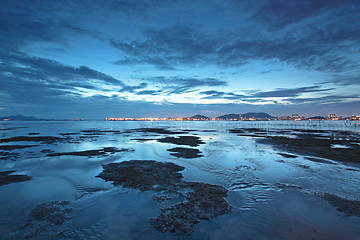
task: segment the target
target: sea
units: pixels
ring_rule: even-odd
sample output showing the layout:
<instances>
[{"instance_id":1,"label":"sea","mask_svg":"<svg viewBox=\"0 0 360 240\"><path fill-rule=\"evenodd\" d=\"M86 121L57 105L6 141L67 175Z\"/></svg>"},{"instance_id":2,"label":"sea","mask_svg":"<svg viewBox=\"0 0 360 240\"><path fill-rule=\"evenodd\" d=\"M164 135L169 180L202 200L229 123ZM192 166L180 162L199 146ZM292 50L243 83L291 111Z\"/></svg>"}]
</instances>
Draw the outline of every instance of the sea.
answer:
<instances>
[{"instance_id":1,"label":"sea","mask_svg":"<svg viewBox=\"0 0 360 240\"><path fill-rule=\"evenodd\" d=\"M15 182L0 186L0 239L188 239L278 239L312 239L317 240L360 239L360 217L342 212L323 198L323 194L332 194L350 200L360 200L360 165L326 160L332 163L311 161L301 154L291 159L281 154L293 154L259 142L258 137L240 136L228 130L254 128L266 131L279 130L294 131L294 138L297 130L324 130L328 133L339 131L349 132L349 138L360 135L360 123L355 121L205 121L10 121L0 123L0 140L22 136L36 137L41 136L51 136L68 139L64 141L32 141L0 142L0 146L15 145L33 145L26 148L0 151L4 157L0 160L0 172L13 171L12 175L25 175L32 178L27 181ZM155 199L152 192L116 186L98 177L105 164L122 162L130 160L153 160L161 162L171 162L184 167L182 174L185 180L220 185L228 189L228 195L225 199L232 207L232 212L206 220L201 220L195 225L194 232L189 235L179 235L169 232L161 232L153 228L148 219L158 216L163 204ZM199 137L204 143L192 148L200 150L202 156L195 158L184 158L171 155L168 149L180 146L172 143L157 142L159 138L168 137L168 135L138 130L149 128L160 128L175 132L183 132L182 135ZM37 222L31 219L31 212L40 204L47 204L56 201L67 201L68 211L64 223L57 224L41 221ZM101 149L105 147L111 147L130 150L96 156L77 156L73 155L51 156L51 153L75 152ZM279 135L281 131L272 131ZM172 137L181 136L172 133Z\"/></svg>"}]
</instances>

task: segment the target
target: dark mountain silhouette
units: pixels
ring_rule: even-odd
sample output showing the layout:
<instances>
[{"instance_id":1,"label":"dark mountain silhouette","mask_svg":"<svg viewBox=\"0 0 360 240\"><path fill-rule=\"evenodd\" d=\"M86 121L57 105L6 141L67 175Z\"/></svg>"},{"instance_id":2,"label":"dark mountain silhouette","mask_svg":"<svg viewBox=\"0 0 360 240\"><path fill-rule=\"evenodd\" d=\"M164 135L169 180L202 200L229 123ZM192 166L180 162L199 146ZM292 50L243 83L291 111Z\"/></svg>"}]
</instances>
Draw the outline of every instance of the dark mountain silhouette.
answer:
<instances>
[{"instance_id":1,"label":"dark mountain silhouette","mask_svg":"<svg viewBox=\"0 0 360 240\"><path fill-rule=\"evenodd\" d=\"M249 119L250 118L268 119L274 118L274 117L266 113L260 112L259 113L249 112L250 113L241 114L242 117L245 118Z\"/></svg>"},{"instance_id":2,"label":"dark mountain silhouette","mask_svg":"<svg viewBox=\"0 0 360 240\"><path fill-rule=\"evenodd\" d=\"M10 116L0 117L0 120L4 120L17 121L38 121L47 120L45 119L41 119L30 116L30 117L25 116L21 115L12 115L14 116Z\"/></svg>"},{"instance_id":3,"label":"dark mountain silhouette","mask_svg":"<svg viewBox=\"0 0 360 240\"><path fill-rule=\"evenodd\" d=\"M236 119L240 119L241 117L241 115L239 114L230 113L232 114L228 114L217 117L219 119L225 120Z\"/></svg>"},{"instance_id":4,"label":"dark mountain silhouette","mask_svg":"<svg viewBox=\"0 0 360 240\"><path fill-rule=\"evenodd\" d=\"M313 116L315 117L306 118L309 120L324 120L325 118L321 116Z\"/></svg>"},{"instance_id":5,"label":"dark mountain silhouette","mask_svg":"<svg viewBox=\"0 0 360 240\"><path fill-rule=\"evenodd\" d=\"M258 119L270 119L275 118L270 115L269 114L260 112L261 113L248 112L250 113L240 114L233 114L235 113L224 115L217 117L218 119L227 120L234 119L238 119L238 120L242 118L245 119L255 118Z\"/></svg>"},{"instance_id":6,"label":"dark mountain silhouette","mask_svg":"<svg viewBox=\"0 0 360 240\"><path fill-rule=\"evenodd\" d=\"M189 118L194 119L211 119L209 117L202 115L199 114L195 115Z\"/></svg>"}]
</instances>

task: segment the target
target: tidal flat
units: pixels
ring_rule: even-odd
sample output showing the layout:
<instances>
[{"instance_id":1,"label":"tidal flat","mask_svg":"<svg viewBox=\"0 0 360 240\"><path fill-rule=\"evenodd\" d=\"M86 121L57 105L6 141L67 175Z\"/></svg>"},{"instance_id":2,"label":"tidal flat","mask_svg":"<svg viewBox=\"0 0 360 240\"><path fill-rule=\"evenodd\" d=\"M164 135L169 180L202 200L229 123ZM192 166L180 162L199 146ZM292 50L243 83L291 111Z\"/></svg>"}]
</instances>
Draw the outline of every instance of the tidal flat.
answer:
<instances>
[{"instance_id":1,"label":"tidal flat","mask_svg":"<svg viewBox=\"0 0 360 240\"><path fill-rule=\"evenodd\" d=\"M220 121L189 122L161 121L146 122L66 121L12 122L1 123L0 130L0 233L0 239L321 239L360 239L360 126L358 122L332 121L310 122L242 122Z\"/></svg>"}]
</instances>

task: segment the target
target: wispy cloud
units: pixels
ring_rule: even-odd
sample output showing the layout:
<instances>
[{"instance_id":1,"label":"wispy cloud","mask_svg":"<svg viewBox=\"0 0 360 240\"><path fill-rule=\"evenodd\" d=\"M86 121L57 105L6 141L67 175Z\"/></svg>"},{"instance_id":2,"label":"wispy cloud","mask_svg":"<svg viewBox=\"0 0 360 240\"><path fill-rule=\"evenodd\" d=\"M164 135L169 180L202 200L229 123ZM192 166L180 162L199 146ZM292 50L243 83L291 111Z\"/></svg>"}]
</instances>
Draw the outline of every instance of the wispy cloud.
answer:
<instances>
[{"instance_id":1,"label":"wispy cloud","mask_svg":"<svg viewBox=\"0 0 360 240\"><path fill-rule=\"evenodd\" d=\"M199 87L205 87L209 86L212 87L216 87L227 86L227 82L214 78L205 78L183 77L178 76L174 77L171 77L157 76L159 77L154 77L146 78L142 79L142 80L150 82L154 84L160 84L161 88L161 91L167 94L179 94L187 92L196 90Z\"/></svg>"}]
</instances>

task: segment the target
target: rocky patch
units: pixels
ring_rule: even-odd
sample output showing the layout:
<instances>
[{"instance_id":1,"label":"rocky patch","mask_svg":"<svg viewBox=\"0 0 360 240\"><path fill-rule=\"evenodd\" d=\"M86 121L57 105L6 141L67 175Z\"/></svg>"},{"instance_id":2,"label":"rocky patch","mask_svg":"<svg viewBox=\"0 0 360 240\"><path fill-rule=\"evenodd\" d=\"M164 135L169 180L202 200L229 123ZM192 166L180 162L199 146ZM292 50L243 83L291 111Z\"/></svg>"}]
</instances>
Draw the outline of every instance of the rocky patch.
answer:
<instances>
[{"instance_id":1,"label":"rocky patch","mask_svg":"<svg viewBox=\"0 0 360 240\"><path fill-rule=\"evenodd\" d=\"M296 155L284 153L277 153L277 154L282 156L286 158L296 158L299 156Z\"/></svg>"},{"instance_id":2,"label":"rocky patch","mask_svg":"<svg viewBox=\"0 0 360 240\"><path fill-rule=\"evenodd\" d=\"M178 137L167 137L156 140L159 142L166 143L170 143L178 145L186 145L194 147L201 145L199 144L204 144L204 142L199 138L201 137L193 136L182 136Z\"/></svg>"},{"instance_id":3,"label":"rocky patch","mask_svg":"<svg viewBox=\"0 0 360 240\"><path fill-rule=\"evenodd\" d=\"M62 141L67 139L53 136L16 136L18 137L13 137L0 139L0 142L4 143L7 142L15 142L26 141L35 142L48 143L52 143Z\"/></svg>"},{"instance_id":4,"label":"rocky patch","mask_svg":"<svg viewBox=\"0 0 360 240\"><path fill-rule=\"evenodd\" d=\"M189 235L193 233L195 224L201 220L208 219L231 212L231 207L224 198L227 196L227 191L223 186L214 185L198 182L188 182L183 180L183 176L179 171L185 170L181 166L171 163L165 163L153 161L148 161L132 160L119 163L111 163L103 166L103 172L96 176L108 181L112 181L115 186L119 186L136 189L143 191L150 190L160 194L162 196L155 198L168 206L161 209L160 215L149 220L149 223L156 229L162 232L169 232L182 235ZM172 203L174 199L177 199L181 202Z\"/></svg>"},{"instance_id":5,"label":"rocky patch","mask_svg":"<svg viewBox=\"0 0 360 240\"><path fill-rule=\"evenodd\" d=\"M199 153L201 153L198 149L188 148L176 147L178 148L167 149L167 151L171 152L173 152L169 154L171 155L180 158L198 158L203 156Z\"/></svg>"},{"instance_id":6,"label":"rocky patch","mask_svg":"<svg viewBox=\"0 0 360 240\"><path fill-rule=\"evenodd\" d=\"M113 147L104 147L104 148L96 150L91 150L79 151L71 152L55 153L51 153L46 155L49 156L64 156L68 155L79 156L85 156L90 157L101 156L105 156L119 152L126 152L135 151L131 149L126 149L124 148L120 149Z\"/></svg>"},{"instance_id":7,"label":"rocky patch","mask_svg":"<svg viewBox=\"0 0 360 240\"><path fill-rule=\"evenodd\" d=\"M26 181L32 180L30 176L22 175L10 175L16 171L3 171L5 172L0 172L0 186L9 184L14 183Z\"/></svg>"},{"instance_id":8,"label":"rocky patch","mask_svg":"<svg viewBox=\"0 0 360 240\"><path fill-rule=\"evenodd\" d=\"M0 145L0 150L11 150L22 149L26 148L40 146L38 145Z\"/></svg>"},{"instance_id":9,"label":"rocky patch","mask_svg":"<svg viewBox=\"0 0 360 240\"><path fill-rule=\"evenodd\" d=\"M324 194L322 197L326 200L332 205L336 207L338 211L344 212L346 216L359 216L360 218L360 201L346 199L332 194Z\"/></svg>"}]
</instances>

